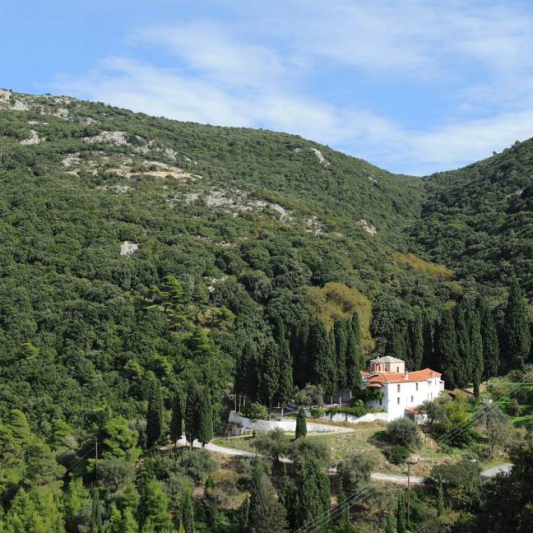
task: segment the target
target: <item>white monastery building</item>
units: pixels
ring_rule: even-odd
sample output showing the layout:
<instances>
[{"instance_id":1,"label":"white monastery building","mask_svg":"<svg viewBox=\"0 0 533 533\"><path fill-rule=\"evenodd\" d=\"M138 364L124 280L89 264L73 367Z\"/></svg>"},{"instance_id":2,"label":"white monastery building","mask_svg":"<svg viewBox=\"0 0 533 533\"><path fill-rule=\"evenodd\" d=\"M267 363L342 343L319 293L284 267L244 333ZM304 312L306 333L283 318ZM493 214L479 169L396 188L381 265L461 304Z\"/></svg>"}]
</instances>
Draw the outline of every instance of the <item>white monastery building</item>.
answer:
<instances>
[{"instance_id":1,"label":"white monastery building","mask_svg":"<svg viewBox=\"0 0 533 533\"><path fill-rule=\"evenodd\" d=\"M436 399L444 389L444 383L441 379L441 374L428 368L418 371L406 372L404 361L390 356L370 360L370 371L361 371L362 377L362 387L379 389L383 394L381 399L367 402L368 407L376 409L385 409L389 421L401 418L421 405L426 401Z\"/></svg>"}]
</instances>

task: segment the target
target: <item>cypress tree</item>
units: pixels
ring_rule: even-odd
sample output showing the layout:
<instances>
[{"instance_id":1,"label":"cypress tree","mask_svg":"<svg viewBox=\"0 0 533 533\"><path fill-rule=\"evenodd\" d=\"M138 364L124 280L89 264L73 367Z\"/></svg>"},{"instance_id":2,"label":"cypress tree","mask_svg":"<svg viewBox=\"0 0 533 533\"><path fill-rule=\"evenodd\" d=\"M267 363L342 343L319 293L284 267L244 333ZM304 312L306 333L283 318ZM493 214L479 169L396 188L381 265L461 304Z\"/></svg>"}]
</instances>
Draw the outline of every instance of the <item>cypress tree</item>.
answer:
<instances>
[{"instance_id":1,"label":"cypress tree","mask_svg":"<svg viewBox=\"0 0 533 533\"><path fill-rule=\"evenodd\" d=\"M277 393L281 404L281 418L283 418L283 412L285 403L292 398L294 392L293 377L293 360L291 355L289 342L285 336L285 329L282 323L277 327L278 331L277 342L279 354L279 380Z\"/></svg>"},{"instance_id":2,"label":"cypress tree","mask_svg":"<svg viewBox=\"0 0 533 533\"><path fill-rule=\"evenodd\" d=\"M278 391L280 371L279 350L277 344L270 342L266 345L261 362L260 385L261 394L263 401L268 407L270 412L272 409L273 398Z\"/></svg>"},{"instance_id":3,"label":"cypress tree","mask_svg":"<svg viewBox=\"0 0 533 533\"><path fill-rule=\"evenodd\" d=\"M193 442L199 437L197 418L197 412L199 400L199 393L196 387L192 387L187 396L185 414L185 430L186 438L190 445L191 451L193 447Z\"/></svg>"},{"instance_id":4,"label":"cypress tree","mask_svg":"<svg viewBox=\"0 0 533 533\"><path fill-rule=\"evenodd\" d=\"M336 343L334 327L332 327L329 334L329 340L330 358L333 370L332 375L333 387L333 391L339 389L339 380L337 368Z\"/></svg>"},{"instance_id":5,"label":"cypress tree","mask_svg":"<svg viewBox=\"0 0 533 533\"><path fill-rule=\"evenodd\" d=\"M402 492L398 498L397 506L396 521L396 527L397 533L407 533L407 513L405 496Z\"/></svg>"},{"instance_id":6,"label":"cypress tree","mask_svg":"<svg viewBox=\"0 0 533 533\"><path fill-rule=\"evenodd\" d=\"M299 463L296 479L297 479L298 500L296 515L296 528L302 527L329 513L330 507L330 490L329 479L323 471L323 466L319 461L314 458L310 458ZM328 524L324 523L323 525L312 530L322 533L328 530Z\"/></svg>"},{"instance_id":7,"label":"cypress tree","mask_svg":"<svg viewBox=\"0 0 533 533\"><path fill-rule=\"evenodd\" d=\"M522 369L529 356L531 344L530 322L528 312L527 305L521 289L515 280L510 287L508 302L505 311L504 327L502 347L502 361L504 370L508 371L514 369Z\"/></svg>"},{"instance_id":8,"label":"cypress tree","mask_svg":"<svg viewBox=\"0 0 533 533\"><path fill-rule=\"evenodd\" d=\"M494 319L493 313L485 302L480 302L481 328L481 333L483 348L484 371L483 376L485 380L498 375L499 361L499 354L500 352L498 335Z\"/></svg>"},{"instance_id":9,"label":"cypress tree","mask_svg":"<svg viewBox=\"0 0 533 533\"><path fill-rule=\"evenodd\" d=\"M181 509L181 522L183 526L186 533L195 533L195 525L194 504L191 491L187 487L182 493L180 505Z\"/></svg>"},{"instance_id":10,"label":"cypress tree","mask_svg":"<svg viewBox=\"0 0 533 533\"><path fill-rule=\"evenodd\" d=\"M387 343L387 352L391 355L404 361L407 361L410 365L411 361L408 360L408 334L407 329L404 325L400 324L395 324L393 328L390 336Z\"/></svg>"},{"instance_id":11,"label":"cypress tree","mask_svg":"<svg viewBox=\"0 0 533 533\"><path fill-rule=\"evenodd\" d=\"M197 422L198 434L197 438L202 444L204 446L209 443L213 436L213 429L212 406L208 395L206 392L199 395L199 401L197 407Z\"/></svg>"},{"instance_id":12,"label":"cypress tree","mask_svg":"<svg viewBox=\"0 0 533 533\"><path fill-rule=\"evenodd\" d=\"M287 519L290 531L296 530L296 517L298 502L297 488L292 478L288 476L284 468L284 473L280 481L278 493L279 495L279 499L286 511Z\"/></svg>"},{"instance_id":13,"label":"cypress tree","mask_svg":"<svg viewBox=\"0 0 533 533\"><path fill-rule=\"evenodd\" d=\"M361 381L361 376L360 372L363 366L362 338L358 313L354 310L348 329L347 343L346 360L346 371L347 375L346 386L353 391L360 387Z\"/></svg>"},{"instance_id":14,"label":"cypress tree","mask_svg":"<svg viewBox=\"0 0 533 533\"><path fill-rule=\"evenodd\" d=\"M457 347L460 364L456 366L456 386L461 388L467 386L472 375L472 368L473 368L471 355L470 336L471 331L470 320L471 316L466 304L461 303L456 308L455 318L457 341Z\"/></svg>"},{"instance_id":15,"label":"cypress tree","mask_svg":"<svg viewBox=\"0 0 533 533\"><path fill-rule=\"evenodd\" d=\"M183 412L181 398L179 393L176 393L173 400L172 405L172 414L170 426L170 435L171 441L175 443L175 446L177 446L177 441L181 438L183 430Z\"/></svg>"},{"instance_id":16,"label":"cypress tree","mask_svg":"<svg viewBox=\"0 0 533 533\"><path fill-rule=\"evenodd\" d=\"M258 533L269 532L284 533L288 532L286 516L286 511L282 504L278 501L274 488L271 482L265 474L263 474L259 483L257 503L250 515L251 533Z\"/></svg>"},{"instance_id":17,"label":"cypress tree","mask_svg":"<svg viewBox=\"0 0 533 533\"><path fill-rule=\"evenodd\" d=\"M411 370L416 370L421 368L423 356L424 356L424 335L423 328L424 324L422 316L420 312L417 312L413 321L409 325L409 337Z\"/></svg>"},{"instance_id":18,"label":"cypress tree","mask_svg":"<svg viewBox=\"0 0 533 533\"><path fill-rule=\"evenodd\" d=\"M436 370L439 368L435 361L434 348L434 341L433 337L434 329L432 322L428 316L426 316L423 322L423 347L422 368L431 368Z\"/></svg>"},{"instance_id":19,"label":"cypress tree","mask_svg":"<svg viewBox=\"0 0 533 533\"><path fill-rule=\"evenodd\" d=\"M154 379L151 385L148 399L147 422L146 430L147 436L147 446L150 449L158 442L162 435L164 430L164 410L162 393L160 384L158 380Z\"/></svg>"},{"instance_id":20,"label":"cypress tree","mask_svg":"<svg viewBox=\"0 0 533 533\"><path fill-rule=\"evenodd\" d=\"M337 321L334 325L335 347L337 374L337 382L339 388L347 388L347 372L346 368L347 358L347 327L350 323L347 321Z\"/></svg>"},{"instance_id":21,"label":"cypress tree","mask_svg":"<svg viewBox=\"0 0 533 533\"><path fill-rule=\"evenodd\" d=\"M477 311L473 311L471 315L471 333L470 340L472 369L472 378L474 389L474 393L475 397L479 397L480 385L484 371L483 342L481 334L481 325L479 313Z\"/></svg>"},{"instance_id":22,"label":"cypress tree","mask_svg":"<svg viewBox=\"0 0 533 533\"><path fill-rule=\"evenodd\" d=\"M296 439L305 437L307 433L307 428L305 412L303 408L301 407L298 412L296 422L296 426L295 435Z\"/></svg>"},{"instance_id":23,"label":"cypress tree","mask_svg":"<svg viewBox=\"0 0 533 533\"><path fill-rule=\"evenodd\" d=\"M331 395L335 386L335 382L334 377L335 373L334 362L332 358L332 352L330 347L330 343L326 329L322 321L317 320L314 324L311 334L311 341L312 359L313 363L312 367L313 383L322 386L326 394Z\"/></svg>"},{"instance_id":24,"label":"cypress tree","mask_svg":"<svg viewBox=\"0 0 533 533\"><path fill-rule=\"evenodd\" d=\"M455 389L461 381L461 369L459 368L461 364L458 354L455 325L451 311L445 308L442 314L441 319L436 328L434 343L435 358L438 363L439 370L442 370L444 380L448 389Z\"/></svg>"}]
</instances>

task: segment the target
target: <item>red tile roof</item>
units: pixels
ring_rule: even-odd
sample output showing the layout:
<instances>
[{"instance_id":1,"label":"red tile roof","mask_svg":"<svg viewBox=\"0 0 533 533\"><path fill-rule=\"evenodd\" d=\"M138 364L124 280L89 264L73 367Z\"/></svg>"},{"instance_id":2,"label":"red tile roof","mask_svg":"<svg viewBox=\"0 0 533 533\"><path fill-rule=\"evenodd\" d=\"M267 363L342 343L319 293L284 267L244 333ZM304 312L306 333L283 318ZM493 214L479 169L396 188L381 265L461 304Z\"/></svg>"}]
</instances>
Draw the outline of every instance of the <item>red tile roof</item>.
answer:
<instances>
[{"instance_id":1,"label":"red tile roof","mask_svg":"<svg viewBox=\"0 0 533 533\"><path fill-rule=\"evenodd\" d=\"M366 382L371 383L379 383L384 384L389 383L418 382L425 381L436 378L440 378L441 374L428 368L427 369L405 373L383 372L377 372L372 374L366 371L361 371L362 376L366 378Z\"/></svg>"}]
</instances>

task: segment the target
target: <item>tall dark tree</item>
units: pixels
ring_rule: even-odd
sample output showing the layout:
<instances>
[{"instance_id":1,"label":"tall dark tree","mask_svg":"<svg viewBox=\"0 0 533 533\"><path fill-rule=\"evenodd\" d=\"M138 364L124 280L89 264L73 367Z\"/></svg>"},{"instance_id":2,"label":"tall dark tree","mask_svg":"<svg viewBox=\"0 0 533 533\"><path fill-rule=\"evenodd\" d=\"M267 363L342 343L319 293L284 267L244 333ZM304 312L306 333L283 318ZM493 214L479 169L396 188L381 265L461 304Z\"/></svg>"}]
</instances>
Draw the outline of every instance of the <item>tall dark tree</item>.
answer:
<instances>
[{"instance_id":1,"label":"tall dark tree","mask_svg":"<svg viewBox=\"0 0 533 533\"><path fill-rule=\"evenodd\" d=\"M236 395L236 410L239 411L242 409L242 405L244 398L256 399L258 388L258 352L256 343L252 340L248 340L239 354L236 361L235 372L234 391Z\"/></svg>"},{"instance_id":2,"label":"tall dark tree","mask_svg":"<svg viewBox=\"0 0 533 533\"><path fill-rule=\"evenodd\" d=\"M462 369L460 368L461 362L459 359L454 319L450 310L445 308L436 327L434 343L435 359L438 365L437 370L442 371L444 380L447 388L452 389L458 387L461 382Z\"/></svg>"},{"instance_id":3,"label":"tall dark tree","mask_svg":"<svg viewBox=\"0 0 533 533\"><path fill-rule=\"evenodd\" d=\"M154 379L151 384L148 398L147 421L146 429L147 439L147 446L150 449L159 441L163 434L164 430L164 408L163 399L160 382L156 379Z\"/></svg>"},{"instance_id":4,"label":"tall dark tree","mask_svg":"<svg viewBox=\"0 0 533 533\"><path fill-rule=\"evenodd\" d=\"M198 439L199 435L198 418L198 405L200 401L200 395L198 389L194 386L192 386L187 395L185 414L185 432L186 438L192 451L194 440Z\"/></svg>"},{"instance_id":5,"label":"tall dark tree","mask_svg":"<svg viewBox=\"0 0 533 533\"><path fill-rule=\"evenodd\" d=\"M272 409L272 405L274 397L278 391L280 371L279 350L277 345L273 342L268 342L262 355L259 382L262 400L268 407L270 412Z\"/></svg>"},{"instance_id":6,"label":"tall dark tree","mask_svg":"<svg viewBox=\"0 0 533 533\"><path fill-rule=\"evenodd\" d=\"M281 418L283 418L283 412L285 403L291 399L294 393L293 374L293 361L290 349L290 343L286 337L284 323L278 323L275 332L275 339L278 347L279 361L279 379L277 395L281 405Z\"/></svg>"},{"instance_id":7,"label":"tall dark tree","mask_svg":"<svg viewBox=\"0 0 533 533\"><path fill-rule=\"evenodd\" d=\"M274 532L279 533L284 533L288 532L286 516L286 510L282 504L278 499L272 483L267 476L263 474L259 483L257 503L250 514L249 521L252 533Z\"/></svg>"},{"instance_id":8,"label":"tall dark tree","mask_svg":"<svg viewBox=\"0 0 533 533\"><path fill-rule=\"evenodd\" d=\"M213 436L213 422L211 401L207 392L203 391L199 396L199 400L197 407L196 423L198 428L198 434L197 438L202 444L204 446L209 443Z\"/></svg>"},{"instance_id":9,"label":"tall dark tree","mask_svg":"<svg viewBox=\"0 0 533 533\"><path fill-rule=\"evenodd\" d=\"M471 313L467 304L462 303L456 306L455 319L455 323L457 339L457 347L460 364L456 366L456 387L466 387L470 381L472 374L472 356L470 343L471 331Z\"/></svg>"},{"instance_id":10,"label":"tall dark tree","mask_svg":"<svg viewBox=\"0 0 533 533\"><path fill-rule=\"evenodd\" d=\"M408 359L408 331L406 326L397 322L393 328L387 343L387 353L392 356L411 363Z\"/></svg>"},{"instance_id":11,"label":"tall dark tree","mask_svg":"<svg viewBox=\"0 0 533 533\"><path fill-rule=\"evenodd\" d=\"M307 428L305 412L303 408L300 408L297 415L296 424L296 428L295 435L296 439L305 437L307 433Z\"/></svg>"},{"instance_id":12,"label":"tall dark tree","mask_svg":"<svg viewBox=\"0 0 533 533\"><path fill-rule=\"evenodd\" d=\"M322 386L326 394L329 395L334 391L335 383L335 369L330 343L326 329L322 321L318 319L314 324L311 332L311 336L310 340L312 357L312 373L313 383Z\"/></svg>"},{"instance_id":13,"label":"tall dark tree","mask_svg":"<svg viewBox=\"0 0 533 533\"><path fill-rule=\"evenodd\" d=\"M329 479L323 471L323 464L315 458L309 458L298 463L297 470L297 484L298 504L296 514L296 528L302 527L314 522L318 519L328 515L330 508L330 490ZM324 533L328 530L328 522L322 523L315 523L313 531Z\"/></svg>"},{"instance_id":14,"label":"tall dark tree","mask_svg":"<svg viewBox=\"0 0 533 533\"><path fill-rule=\"evenodd\" d=\"M172 413L170 425L170 437L172 442L177 446L177 441L181 438L183 430L183 409L181 397L179 393L176 393L173 400L172 405Z\"/></svg>"},{"instance_id":15,"label":"tall dark tree","mask_svg":"<svg viewBox=\"0 0 533 533\"><path fill-rule=\"evenodd\" d=\"M346 358L346 372L347 376L346 385L352 391L356 390L361 385L361 376L360 372L363 367L364 363L362 348L362 339L359 316L357 312L354 311L351 322L348 328Z\"/></svg>"},{"instance_id":16,"label":"tall dark tree","mask_svg":"<svg viewBox=\"0 0 533 533\"><path fill-rule=\"evenodd\" d=\"M339 381L337 367L336 344L335 334L334 327L332 327L329 333L329 337L330 359L332 362L333 371L332 378L334 384L333 386L333 390L337 390L339 387Z\"/></svg>"},{"instance_id":17,"label":"tall dark tree","mask_svg":"<svg viewBox=\"0 0 533 533\"><path fill-rule=\"evenodd\" d=\"M500 351L498 333L496 327L493 313L486 303L482 301L478 307L481 319L481 334L483 346L483 352L484 368L483 379L487 379L498 375L499 361L499 357Z\"/></svg>"},{"instance_id":18,"label":"tall dark tree","mask_svg":"<svg viewBox=\"0 0 533 533\"><path fill-rule=\"evenodd\" d=\"M421 367L428 368L437 369L437 365L435 361L434 346L434 325L430 318L426 316L423 323L423 354Z\"/></svg>"},{"instance_id":19,"label":"tall dark tree","mask_svg":"<svg viewBox=\"0 0 533 533\"><path fill-rule=\"evenodd\" d=\"M397 526L396 527L397 533L407 533L407 512L405 496L403 492L398 496L396 518L396 522Z\"/></svg>"},{"instance_id":20,"label":"tall dark tree","mask_svg":"<svg viewBox=\"0 0 533 533\"><path fill-rule=\"evenodd\" d=\"M337 321L334 325L335 346L335 350L337 374L337 382L339 388L347 388L347 371L346 367L347 359L347 346L348 342L347 333L347 327L351 324L347 321Z\"/></svg>"},{"instance_id":21,"label":"tall dark tree","mask_svg":"<svg viewBox=\"0 0 533 533\"><path fill-rule=\"evenodd\" d=\"M424 323L422 315L420 312L416 312L415 315L414 320L410 322L408 328L409 338L410 370L417 370L421 368L423 356L424 356L424 334L423 329Z\"/></svg>"},{"instance_id":22,"label":"tall dark tree","mask_svg":"<svg viewBox=\"0 0 533 533\"><path fill-rule=\"evenodd\" d=\"M479 397L480 390L480 386L484 371L483 342L481 332L481 322L478 310L473 310L471 314L470 333L470 346L471 352L470 356L472 363L472 378L475 397Z\"/></svg>"},{"instance_id":23,"label":"tall dark tree","mask_svg":"<svg viewBox=\"0 0 533 533\"><path fill-rule=\"evenodd\" d=\"M522 369L529 356L531 343L530 320L526 302L522 290L515 280L510 287L508 302L505 310L504 329L501 350L501 361L504 370Z\"/></svg>"}]
</instances>

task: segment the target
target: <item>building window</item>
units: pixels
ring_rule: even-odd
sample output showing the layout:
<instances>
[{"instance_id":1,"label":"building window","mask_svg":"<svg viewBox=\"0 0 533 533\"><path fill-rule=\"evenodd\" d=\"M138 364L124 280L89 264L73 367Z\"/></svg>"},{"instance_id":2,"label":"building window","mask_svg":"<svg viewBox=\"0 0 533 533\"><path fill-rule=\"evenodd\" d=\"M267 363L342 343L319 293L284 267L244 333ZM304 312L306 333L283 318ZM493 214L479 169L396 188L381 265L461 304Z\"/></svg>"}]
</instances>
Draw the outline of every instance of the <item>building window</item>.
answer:
<instances>
[{"instance_id":1,"label":"building window","mask_svg":"<svg viewBox=\"0 0 533 533\"><path fill-rule=\"evenodd\" d=\"M397 404L400 405L400 399L398 396L397 400Z\"/></svg>"},{"instance_id":2,"label":"building window","mask_svg":"<svg viewBox=\"0 0 533 533\"><path fill-rule=\"evenodd\" d=\"M397 373L400 373L400 368L398 365L397 369Z\"/></svg>"},{"instance_id":3,"label":"building window","mask_svg":"<svg viewBox=\"0 0 533 533\"><path fill-rule=\"evenodd\" d=\"M397 386L397 392L400 392L401 390L401 386L399 383Z\"/></svg>"},{"instance_id":4,"label":"building window","mask_svg":"<svg viewBox=\"0 0 533 533\"><path fill-rule=\"evenodd\" d=\"M411 403L414 403L414 396L411 396Z\"/></svg>"},{"instance_id":5,"label":"building window","mask_svg":"<svg viewBox=\"0 0 533 533\"><path fill-rule=\"evenodd\" d=\"M416 391L418 391L419 385L420 384L416 383Z\"/></svg>"},{"instance_id":6,"label":"building window","mask_svg":"<svg viewBox=\"0 0 533 533\"><path fill-rule=\"evenodd\" d=\"M382 398L380 398L379 403L381 407L383 403L383 402Z\"/></svg>"}]
</instances>

